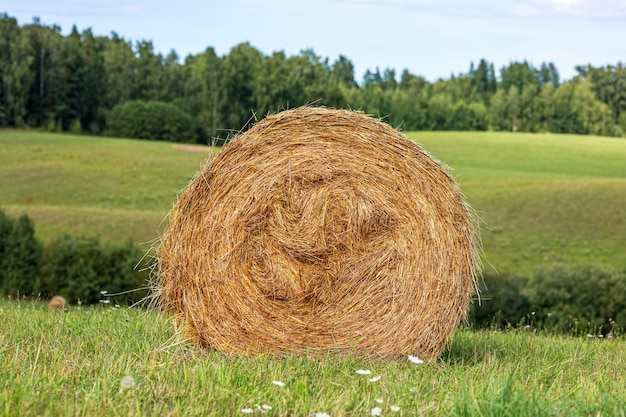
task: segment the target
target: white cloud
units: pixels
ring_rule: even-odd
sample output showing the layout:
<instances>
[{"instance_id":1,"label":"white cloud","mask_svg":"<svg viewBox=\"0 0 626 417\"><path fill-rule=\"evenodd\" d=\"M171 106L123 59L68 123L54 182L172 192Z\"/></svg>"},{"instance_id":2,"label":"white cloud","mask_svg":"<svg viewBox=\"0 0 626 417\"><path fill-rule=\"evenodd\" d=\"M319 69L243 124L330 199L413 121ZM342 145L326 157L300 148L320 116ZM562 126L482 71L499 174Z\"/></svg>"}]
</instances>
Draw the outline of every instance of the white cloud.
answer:
<instances>
[{"instance_id":1,"label":"white cloud","mask_svg":"<svg viewBox=\"0 0 626 417\"><path fill-rule=\"evenodd\" d=\"M621 19L626 18L626 2L622 0L521 0L514 8L514 13L519 16L548 16L605 19Z\"/></svg>"}]
</instances>

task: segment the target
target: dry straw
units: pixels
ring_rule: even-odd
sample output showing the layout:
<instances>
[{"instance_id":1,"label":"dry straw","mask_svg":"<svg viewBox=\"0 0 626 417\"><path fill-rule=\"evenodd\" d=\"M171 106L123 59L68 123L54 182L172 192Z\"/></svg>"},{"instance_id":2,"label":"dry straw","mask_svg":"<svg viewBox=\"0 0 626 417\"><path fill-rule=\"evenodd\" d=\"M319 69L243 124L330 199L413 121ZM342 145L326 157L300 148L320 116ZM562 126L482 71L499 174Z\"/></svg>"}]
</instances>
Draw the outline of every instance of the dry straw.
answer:
<instances>
[{"instance_id":1,"label":"dry straw","mask_svg":"<svg viewBox=\"0 0 626 417\"><path fill-rule=\"evenodd\" d=\"M47 305L47 308L52 311L53 310L62 310L66 309L67 305L67 301L63 296L57 295L50 299Z\"/></svg>"},{"instance_id":2,"label":"dry straw","mask_svg":"<svg viewBox=\"0 0 626 417\"><path fill-rule=\"evenodd\" d=\"M179 196L157 250L156 284L161 305L175 314L179 322L185 323L188 337L201 346L237 354L277 353L337 349L359 354L387 356L413 354L423 357L436 357L461 319L465 317L478 270L478 233L473 213L463 199L456 183L442 166L420 147L386 124L358 112L304 107L269 116L233 139L195 177Z\"/></svg>"}]
</instances>

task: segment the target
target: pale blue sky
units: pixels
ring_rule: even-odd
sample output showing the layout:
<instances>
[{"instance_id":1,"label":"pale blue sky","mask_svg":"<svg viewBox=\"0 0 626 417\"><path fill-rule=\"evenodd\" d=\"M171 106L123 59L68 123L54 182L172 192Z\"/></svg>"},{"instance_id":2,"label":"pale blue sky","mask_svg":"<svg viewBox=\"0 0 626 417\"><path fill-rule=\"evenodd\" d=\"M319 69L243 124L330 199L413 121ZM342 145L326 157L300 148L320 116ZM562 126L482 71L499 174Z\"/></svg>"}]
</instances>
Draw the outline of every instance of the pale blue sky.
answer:
<instances>
[{"instance_id":1,"label":"pale blue sky","mask_svg":"<svg viewBox=\"0 0 626 417\"><path fill-rule=\"evenodd\" d=\"M348 57L355 66L355 78L360 82L366 69L394 67L399 75L404 68L431 81L468 71L470 62L478 62L482 57L495 64L496 70L512 61L527 60L536 66L545 60L554 62L564 80L575 75L574 66L589 64L596 66L626 62L626 0L287 0L195 0L191 1L133 0L108 0L104 2L65 0L0 0L0 11L17 18L20 25L32 22L33 16L38 16L44 24L59 24L63 34L68 34L74 23L80 31L89 27L98 35L108 35L113 31L128 40L152 40L156 51L165 54L174 48L183 60L187 54L198 54L211 45L220 55L227 54L235 44L247 41L266 55L281 50L290 55L298 54L302 49L310 48L333 63L340 54Z\"/></svg>"}]
</instances>

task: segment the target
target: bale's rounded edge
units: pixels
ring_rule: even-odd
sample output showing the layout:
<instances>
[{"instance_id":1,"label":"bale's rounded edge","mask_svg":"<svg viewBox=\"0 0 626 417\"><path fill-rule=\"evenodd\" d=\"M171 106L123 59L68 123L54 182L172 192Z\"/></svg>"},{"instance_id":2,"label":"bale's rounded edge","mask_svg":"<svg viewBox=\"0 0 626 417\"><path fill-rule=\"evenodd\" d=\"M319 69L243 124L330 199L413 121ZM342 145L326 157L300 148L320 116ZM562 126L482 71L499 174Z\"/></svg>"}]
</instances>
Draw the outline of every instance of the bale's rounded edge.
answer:
<instances>
[{"instance_id":1,"label":"bale's rounded edge","mask_svg":"<svg viewBox=\"0 0 626 417\"><path fill-rule=\"evenodd\" d=\"M475 279L480 270L478 220L447 170L421 147L385 123L358 112L304 106L269 116L235 137L200 170L179 196L158 246L156 256L155 285L160 305L175 314L177 321L186 325L188 338L204 348L212 348L235 354L278 353L317 350L336 350L368 355L417 355L425 358L437 356L466 312L476 288Z\"/></svg>"}]
</instances>

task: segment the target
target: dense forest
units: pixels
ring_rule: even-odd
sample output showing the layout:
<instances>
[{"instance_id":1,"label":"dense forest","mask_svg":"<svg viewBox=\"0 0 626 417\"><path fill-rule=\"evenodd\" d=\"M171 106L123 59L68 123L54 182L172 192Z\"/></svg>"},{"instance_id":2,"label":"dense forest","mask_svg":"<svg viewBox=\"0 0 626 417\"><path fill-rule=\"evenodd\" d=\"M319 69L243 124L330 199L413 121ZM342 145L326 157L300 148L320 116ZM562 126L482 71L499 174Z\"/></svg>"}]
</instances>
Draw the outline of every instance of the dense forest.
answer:
<instances>
[{"instance_id":1,"label":"dense forest","mask_svg":"<svg viewBox=\"0 0 626 417\"><path fill-rule=\"evenodd\" d=\"M348 56L340 56L332 63L309 49L291 57L280 51L265 55L248 43L238 44L221 57L210 46L202 54L186 56L183 63L174 50L165 56L156 52L151 41L142 40L132 43L113 32L108 36L95 36L89 28L79 33L75 26L69 35L63 36L59 27L42 24L36 17L31 24L21 25L6 13L0 16L0 120L1 126L42 128L48 130L139 137L156 125L164 125L166 132L148 133L149 138L206 143L217 137L224 138L246 125L252 118L309 103L331 107L359 109L371 115L382 117L392 125L407 130L483 130L569 133L626 136L626 67L621 63L599 67L583 65L576 68L577 75L569 80L561 80L553 63L542 63L538 68L528 62L513 62L497 70L485 59L470 64L468 72L431 82L406 70L398 75L394 69L368 70L361 81L355 80L354 67Z\"/></svg>"}]
</instances>

